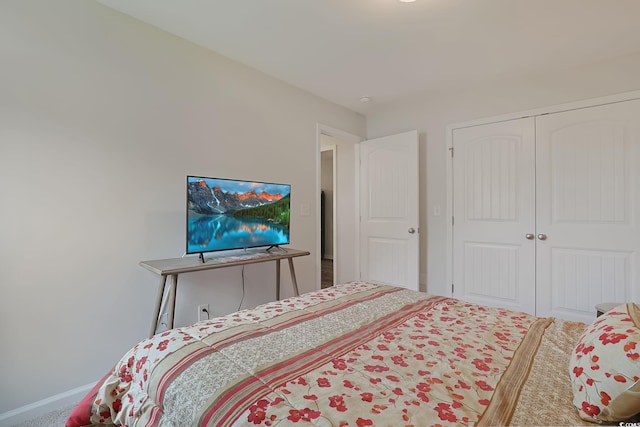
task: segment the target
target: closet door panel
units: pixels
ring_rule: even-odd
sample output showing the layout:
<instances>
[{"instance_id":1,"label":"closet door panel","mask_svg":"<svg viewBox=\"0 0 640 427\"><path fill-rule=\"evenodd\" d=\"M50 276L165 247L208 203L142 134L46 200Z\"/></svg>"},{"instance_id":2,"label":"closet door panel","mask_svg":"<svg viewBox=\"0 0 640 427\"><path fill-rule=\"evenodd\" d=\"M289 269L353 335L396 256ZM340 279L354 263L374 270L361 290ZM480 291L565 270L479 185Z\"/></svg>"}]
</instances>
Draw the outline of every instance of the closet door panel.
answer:
<instances>
[{"instance_id":1,"label":"closet door panel","mask_svg":"<svg viewBox=\"0 0 640 427\"><path fill-rule=\"evenodd\" d=\"M534 119L526 118L454 130L453 139L454 156L453 160L454 188L453 265L454 296L468 301L533 313L535 309L535 240L528 240L525 236L534 232L535 217L534 210L535 149L534 136Z\"/></svg>"},{"instance_id":2,"label":"closet door panel","mask_svg":"<svg viewBox=\"0 0 640 427\"><path fill-rule=\"evenodd\" d=\"M602 302L623 302L638 299L640 256L640 101L636 100L540 116L536 118L536 204L537 208L536 234L546 236L546 240L537 240L536 259L537 295L536 314L585 321L593 320L595 305Z\"/></svg>"}]
</instances>

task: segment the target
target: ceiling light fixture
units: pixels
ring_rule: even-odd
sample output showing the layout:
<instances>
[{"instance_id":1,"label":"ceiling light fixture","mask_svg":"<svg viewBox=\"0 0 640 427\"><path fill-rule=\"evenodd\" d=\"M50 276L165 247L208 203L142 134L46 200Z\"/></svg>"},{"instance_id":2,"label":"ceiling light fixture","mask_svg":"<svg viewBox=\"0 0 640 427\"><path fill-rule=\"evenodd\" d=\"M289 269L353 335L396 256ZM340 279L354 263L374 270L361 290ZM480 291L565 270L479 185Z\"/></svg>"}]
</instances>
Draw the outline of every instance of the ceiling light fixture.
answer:
<instances>
[{"instance_id":1,"label":"ceiling light fixture","mask_svg":"<svg viewBox=\"0 0 640 427\"><path fill-rule=\"evenodd\" d=\"M407 3L415 2L417 0L400 0L400 2Z\"/></svg>"},{"instance_id":2,"label":"ceiling light fixture","mask_svg":"<svg viewBox=\"0 0 640 427\"><path fill-rule=\"evenodd\" d=\"M360 101L363 103L367 103L371 101L372 99L369 97L364 96L360 98Z\"/></svg>"}]
</instances>

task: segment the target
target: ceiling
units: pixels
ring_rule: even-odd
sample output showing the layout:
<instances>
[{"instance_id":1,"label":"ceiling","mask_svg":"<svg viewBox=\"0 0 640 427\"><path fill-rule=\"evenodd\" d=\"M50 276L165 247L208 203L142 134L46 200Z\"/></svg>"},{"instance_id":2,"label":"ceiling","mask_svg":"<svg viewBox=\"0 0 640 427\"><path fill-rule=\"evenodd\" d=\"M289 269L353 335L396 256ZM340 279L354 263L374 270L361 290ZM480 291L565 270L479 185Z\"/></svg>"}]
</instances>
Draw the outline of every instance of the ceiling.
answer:
<instances>
[{"instance_id":1,"label":"ceiling","mask_svg":"<svg viewBox=\"0 0 640 427\"><path fill-rule=\"evenodd\" d=\"M483 81L531 75L555 69L577 67L640 51L640 0L418 0L411 3L390 0L96 0L101 3L326 99L363 114L418 95L447 89L472 87ZM368 104L359 100L364 96L372 98Z\"/></svg>"}]
</instances>

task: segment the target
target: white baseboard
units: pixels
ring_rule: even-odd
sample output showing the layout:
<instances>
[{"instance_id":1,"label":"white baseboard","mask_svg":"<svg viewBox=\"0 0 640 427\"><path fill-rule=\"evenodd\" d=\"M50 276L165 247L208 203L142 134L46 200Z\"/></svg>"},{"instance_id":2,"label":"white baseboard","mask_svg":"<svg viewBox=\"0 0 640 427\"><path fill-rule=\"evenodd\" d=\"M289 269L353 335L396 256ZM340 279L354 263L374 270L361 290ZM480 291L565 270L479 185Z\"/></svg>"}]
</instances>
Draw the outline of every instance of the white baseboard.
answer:
<instances>
[{"instance_id":1,"label":"white baseboard","mask_svg":"<svg viewBox=\"0 0 640 427\"><path fill-rule=\"evenodd\" d=\"M41 400L9 411L4 413L0 413L0 427L10 427L23 422L37 418L52 411L80 402L96 383L91 383Z\"/></svg>"}]
</instances>

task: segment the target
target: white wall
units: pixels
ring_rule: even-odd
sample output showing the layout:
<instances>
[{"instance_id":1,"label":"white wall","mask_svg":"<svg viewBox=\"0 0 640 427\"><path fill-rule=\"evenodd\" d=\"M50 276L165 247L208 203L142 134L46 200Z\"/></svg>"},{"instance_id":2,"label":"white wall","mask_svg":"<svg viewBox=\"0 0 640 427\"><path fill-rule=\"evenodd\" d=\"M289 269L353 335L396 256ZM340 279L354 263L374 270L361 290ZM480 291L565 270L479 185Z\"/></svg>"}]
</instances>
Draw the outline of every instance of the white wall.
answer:
<instances>
[{"instance_id":1,"label":"white wall","mask_svg":"<svg viewBox=\"0 0 640 427\"><path fill-rule=\"evenodd\" d=\"M0 341L0 414L98 380L124 351L147 335L158 278L137 265L140 260L180 256L184 250L184 179L188 173L293 183L292 246L312 251L312 256L294 260L301 292L316 287L316 202L317 122L358 135L365 135L364 118L95 3L83 0L3 0L0 4L0 268ZM446 294L446 173L446 124L627 91L640 89L640 54L576 70L560 70L519 80L487 82L468 88L418 94L367 116L366 131L368 139L418 128L421 134L421 271L430 293ZM208 302L216 315L236 310L241 297L240 270L232 269L181 277L178 293L176 325L196 320L196 304ZM247 267L245 308L274 298L273 284L262 279L275 274L273 265ZM353 182L353 143L338 147L338 179ZM338 223L346 245L338 251L354 258L353 215ZM338 281L353 279L353 265L343 261ZM338 204L353 205L354 193L350 190L338 194ZM310 204L311 216L300 216L300 204ZM290 281L284 268L284 296L290 295ZM440 207L443 215L433 216L433 208Z\"/></svg>"},{"instance_id":2,"label":"white wall","mask_svg":"<svg viewBox=\"0 0 640 427\"><path fill-rule=\"evenodd\" d=\"M426 292L450 296L450 284L446 284L446 236L447 230L446 205L447 201L446 180L447 151L445 129L448 124L532 109L640 89L640 52L638 55L616 58L579 69L555 70L551 73L541 73L514 80L502 79L498 81L477 82L473 87L442 90L438 92L416 94L410 99L405 99L390 107L367 114L367 138L374 138L415 129L419 131L421 150L420 158L421 258L421 277L426 277ZM442 213L439 217L433 213L438 207Z\"/></svg>"},{"instance_id":3,"label":"white wall","mask_svg":"<svg viewBox=\"0 0 640 427\"><path fill-rule=\"evenodd\" d=\"M138 261L182 256L184 248L186 174L292 183L292 247L311 250L312 256L294 260L301 292L316 289L316 202L317 123L363 136L365 128L363 117L95 3L83 0L3 0L0 4L0 246L1 281L0 314L0 415L98 380L130 346L147 335L159 278L138 266ZM179 278L176 326L196 321L196 304L209 303L215 315L236 311L242 295L240 267ZM271 263L246 267L245 308L274 299L275 266ZM283 296L292 295L287 267L283 269ZM300 205L309 204L311 215L301 216Z\"/></svg>"}]
</instances>

